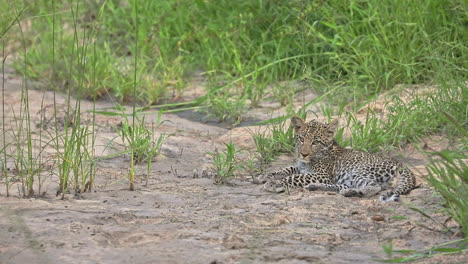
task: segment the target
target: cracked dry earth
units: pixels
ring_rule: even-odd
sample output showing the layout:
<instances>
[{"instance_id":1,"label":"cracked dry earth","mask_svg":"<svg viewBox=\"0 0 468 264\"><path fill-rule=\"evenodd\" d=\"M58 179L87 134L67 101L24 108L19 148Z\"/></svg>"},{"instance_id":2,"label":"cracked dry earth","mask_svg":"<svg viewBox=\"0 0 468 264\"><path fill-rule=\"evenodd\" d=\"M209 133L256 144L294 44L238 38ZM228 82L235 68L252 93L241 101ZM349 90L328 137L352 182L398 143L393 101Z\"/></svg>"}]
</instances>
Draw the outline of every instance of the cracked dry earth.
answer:
<instances>
[{"instance_id":1,"label":"cracked dry earth","mask_svg":"<svg viewBox=\"0 0 468 264\"><path fill-rule=\"evenodd\" d=\"M419 249L431 247L457 238L453 233L444 232L441 227L410 208L407 202L423 210L439 223L444 223L448 217L441 213L441 201L425 182L424 157L409 148L405 150L410 166L417 174L421 187L402 197L402 203L379 203L376 198L347 198L330 193L295 190L289 194L273 194L262 192L261 186L252 184L249 175L244 175L233 181L231 185L214 185L211 177L193 177L194 168L201 170L208 167L211 158L207 153L231 140L240 146L253 149L249 131L255 129L242 127L229 130L214 123L186 119L182 116L167 114L162 118L171 121L163 124L159 131L174 134L164 142L161 155L156 159L146 187L144 183L145 166L138 167L137 191L128 191L125 177L128 170L128 158L122 156L98 161L96 187L92 193L84 193L79 196L67 195L65 201L56 197L57 183L55 176L45 175L42 187L43 197L24 199L18 197L18 182L11 186L12 197L6 197L3 179L0 183L0 263L254 263L373 263L386 257L381 246L392 242L395 249ZM98 116L96 122L99 127L97 156L104 156L111 153L111 149L102 147L117 135L112 128L120 122L118 117ZM20 81L11 74L6 80L5 105L8 125L13 125L13 110L18 114L20 98ZM40 123L40 118L36 115L41 109L42 92L33 89L30 93L32 120ZM467 255L454 255L447 257L421 260L420 263L466 263ZM292 156L282 156L270 167L271 171L292 162ZM44 156L50 155L46 162L53 162L53 149L46 149ZM45 105L52 104L52 93L45 92ZM82 101L82 113L93 106L89 101ZM255 109L257 113L271 111L271 106ZM147 115L147 122L155 121L155 115ZM97 107L107 107L113 104L102 102ZM58 104L65 104L64 97L58 97ZM452 228L456 224L449 220L446 224Z\"/></svg>"}]
</instances>

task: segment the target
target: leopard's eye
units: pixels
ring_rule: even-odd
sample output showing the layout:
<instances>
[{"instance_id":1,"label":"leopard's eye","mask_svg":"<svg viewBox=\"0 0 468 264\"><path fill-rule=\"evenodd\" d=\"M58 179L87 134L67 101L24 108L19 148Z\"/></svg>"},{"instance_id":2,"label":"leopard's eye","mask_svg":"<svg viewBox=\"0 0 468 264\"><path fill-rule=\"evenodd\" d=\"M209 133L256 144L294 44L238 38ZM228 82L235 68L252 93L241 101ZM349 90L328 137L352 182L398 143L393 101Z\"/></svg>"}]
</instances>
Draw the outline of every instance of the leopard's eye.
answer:
<instances>
[{"instance_id":1,"label":"leopard's eye","mask_svg":"<svg viewBox=\"0 0 468 264\"><path fill-rule=\"evenodd\" d=\"M304 143L304 137L303 136L299 136L298 134L297 139L302 143Z\"/></svg>"},{"instance_id":2,"label":"leopard's eye","mask_svg":"<svg viewBox=\"0 0 468 264\"><path fill-rule=\"evenodd\" d=\"M319 142L317 141L313 141L312 144L314 146L319 144Z\"/></svg>"}]
</instances>

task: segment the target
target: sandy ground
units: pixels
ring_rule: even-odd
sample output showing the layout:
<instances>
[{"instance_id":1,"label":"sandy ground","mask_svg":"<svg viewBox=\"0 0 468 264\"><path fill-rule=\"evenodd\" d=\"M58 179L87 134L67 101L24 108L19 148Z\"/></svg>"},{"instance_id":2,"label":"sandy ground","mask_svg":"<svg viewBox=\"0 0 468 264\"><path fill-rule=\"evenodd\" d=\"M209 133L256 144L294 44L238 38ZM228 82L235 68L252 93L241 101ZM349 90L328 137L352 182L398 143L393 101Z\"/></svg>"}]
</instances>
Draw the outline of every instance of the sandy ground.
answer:
<instances>
[{"instance_id":1,"label":"sandy ground","mask_svg":"<svg viewBox=\"0 0 468 264\"><path fill-rule=\"evenodd\" d=\"M137 168L137 191L127 191L126 175L128 171L129 158L121 156L98 161L96 188L91 192L76 196L66 195L64 201L55 195L58 186L56 176L45 176L40 198L19 198L19 182L11 186L11 197L6 197L3 179L0 183L0 263L258 263L373 263L386 257L381 245L392 243L395 249L424 249L459 238L457 234L445 231L438 223L444 223L454 231L456 224L441 212L441 200L425 182L424 158L413 145L397 153L416 173L421 187L404 196L401 203L379 203L376 198L347 198L331 193L296 190L289 194L272 194L263 192L260 185L251 184L250 175L242 175L229 185L213 185L213 178L193 177L193 169L202 170L210 166L211 158L207 153L231 140L240 146L253 148L250 131L257 129L244 127L228 129L215 122L205 121L190 115L165 114L162 119L171 121L163 124L159 131L174 134L164 142L161 154L155 161L148 185L144 186L145 164ZM12 125L19 110L21 81L10 70L6 77L5 103L8 126ZM109 155L113 150L104 147L116 134L113 129L120 121L119 117L98 116L96 122L99 127L97 156ZM40 123L41 100L44 94L44 106L53 103L52 93L33 90L30 94L30 110L34 122ZM466 254L420 260L421 263L468 263ZM265 120L277 107L271 105L253 110L256 119ZM273 170L292 162L292 156L282 156L268 170ZM410 209L410 204L426 212L435 222ZM43 156L50 155L46 162L53 162L54 152L47 148ZM90 101L82 101L82 113L93 106ZM111 102L99 102L98 108L113 106ZM57 96L57 103L65 104L64 96ZM146 121L154 121L156 115L149 114ZM446 147L438 143L436 147Z\"/></svg>"}]
</instances>

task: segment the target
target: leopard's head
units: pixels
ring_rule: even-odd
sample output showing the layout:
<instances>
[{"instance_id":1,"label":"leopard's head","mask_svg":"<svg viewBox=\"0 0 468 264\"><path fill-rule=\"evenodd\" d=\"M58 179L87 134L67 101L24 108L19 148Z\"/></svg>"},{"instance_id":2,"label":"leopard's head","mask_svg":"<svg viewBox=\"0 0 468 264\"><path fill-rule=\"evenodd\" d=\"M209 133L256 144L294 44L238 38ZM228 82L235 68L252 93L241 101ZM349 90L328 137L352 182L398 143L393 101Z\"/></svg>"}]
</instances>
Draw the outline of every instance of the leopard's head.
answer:
<instances>
[{"instance_id":1,"label":"leopard's head","mask_svg":"<svg viewBox=\"0 0 468 264\"><path fill-rule=\"evenodd\" d=\"M334 137L335 131L338 125L338 120L335 120L328 124L323 123L313 120L307 123L296 115L291 118L291 123L294 128L297 160L306 163L310 163L311 159L326 156L330 148L334 143Z\"/></svg>"}]
</instances>

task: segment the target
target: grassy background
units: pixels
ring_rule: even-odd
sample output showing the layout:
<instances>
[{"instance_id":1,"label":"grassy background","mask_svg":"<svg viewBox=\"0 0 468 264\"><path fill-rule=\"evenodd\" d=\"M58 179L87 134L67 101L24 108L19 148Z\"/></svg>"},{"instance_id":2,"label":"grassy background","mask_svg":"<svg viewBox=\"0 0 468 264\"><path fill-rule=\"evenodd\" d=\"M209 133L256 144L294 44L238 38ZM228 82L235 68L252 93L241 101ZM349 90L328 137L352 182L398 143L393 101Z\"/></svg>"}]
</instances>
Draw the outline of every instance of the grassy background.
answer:
<instances>
[{"instance_id":1,"label":"grassy background","mask_svg":"<svg viewBox=\"0 0 468 264\"><path fill-rule=\"evenodd\" d=\"M287 80L301 80L311 89L320 94L327 94L328 107L324 112L329 115L345 116L352 138L345 139L338 135L339 142L367 151L376 151L389 146L399 146L437 132L458 136L462 134L457 127L467 128L468 122L466 78L468 74L468 14L466 1L438 0L328 1L235 1L150 0L124 1L119 0L21 1L0 0L0 5L6 7L1 13L0 24L1 43L6 47L6 55L13 55L14 67L27 79L37 79L52 89L87 98L98 98L109 94L122 103L131 101L146 105L169 103L184 99L182 95L195 73L201 71L208 81L206 88L208 94L199 101L208 113L222 120L237 123L249 107L257 105L266 96L272 96L283 105L288 105L291 115L296 110L291 105L295 89L279 82ZM407 102L394 95L387 109L387 118L382 119L379 113L370 112L364 122L357 120L354 110L398 84L413 88L415 83L433 88L429 93L415 95Z\"/></svg>"},{"instance_id":2,"label":"grassy background","mask_svg":"<svg viewBox=\"0 0 468 264\"><path fill-rule=\"evenodd\" d=\"M135 18L131 15L135 10L135 1L110 0L106 1L16 1L0 0L7 10L25 10L20 18L24 23L27 51L23 56L27 57L28 64L26 69L28 77L51 81L61 88L65 84L76 84L77 71L83 71L87 80L92 78L90 70L73 67L73 56L80 41L95 44L96 54L88 52L86 60L96 60L98 66L95 71L97 83L91 87L89 80L83 83L85 94L90 97L98 97L110 92L122 101L130 100L132 96L133 61L135 41L139 46L138 99L145 104L154 104L171 98L181 92L194 71L201 70L208 76L212 87L246 74L256 72L233 91L238 97L248 99L254 104L261 100L266 86L281 80L300 79L320 83L314 87L322 93L332 86L342 86L335 103L357 103L368 96L401 84L427 83L442 79L451 80L466 76L468 35L466 1L458 0L308 1L246 1L138 0L138 39L135 39ZM298 55L307 56L277 64L263 71L257 69L275 61ZM10 22L13 11L2 16L2 29ZM56 48L54 61L51 47L54 40ZM7 43L15 38L3 38ZM51 29L55 18L55 32Z\"/></svg>"}]
</instances>

